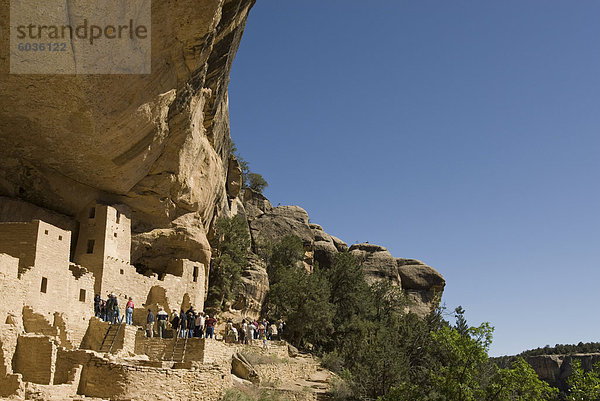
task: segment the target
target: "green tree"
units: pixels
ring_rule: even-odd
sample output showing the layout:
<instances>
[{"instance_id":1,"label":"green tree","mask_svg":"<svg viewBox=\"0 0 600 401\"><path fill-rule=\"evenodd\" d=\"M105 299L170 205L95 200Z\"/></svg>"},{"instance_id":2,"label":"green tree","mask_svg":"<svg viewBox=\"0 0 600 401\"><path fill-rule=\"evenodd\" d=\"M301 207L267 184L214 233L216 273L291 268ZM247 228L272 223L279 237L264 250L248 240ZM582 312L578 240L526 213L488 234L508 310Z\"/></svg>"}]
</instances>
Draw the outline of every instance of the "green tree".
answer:
<instances>
[{"instance_id":1,"label":"green tree","mask_svg":"<svg viewBox=\"0 0 600 401\"><path fill-rule=\"evenodd\" d=\"M462 335L468 335L468 329L469 327L466 320L464 316L465 310L459 305L455 310L456 325L455 326L458 332Z\"/></svg>"},{"instance_id":2,"label":"green tree","mask_svg":"<svg viewBox=\"0 0 600 401\"><path fill-rule=\"evenodd\" d=\"M268 185L267 181L262 177L262 175L255 173L251 172L247 174L248 186L248 187L254 191L262 194L263 191Z\"/></svg>"},{"instance_id":3,"label":"green tree","mask_svg":"<svg viewBox=\"0 0 600 401\"><path fill-rule=\"evenodd\" d=\"M585 372L582 368L580 360L572 359L571 362L572 373L567 380L569 388L566 398L567 401L596 401L600 400L600 363L595 364L592 370Z\"/></svg>"},{"instance_id":4,"label":"green tree","mask_svg":"<svg viewBox=\"0 0 600 401\"><path fill-rule=\"evenodd\" d=\"M240 155L235 143L231 143L230 153L234 155L237 160L239 166L241 170L242 188L250 188L255 191L261 193L268 185L267 181L260 174L254 173L250 170L249 163Z\"/></svg>"},{"instance_id":5,"label":"green tree","mask_svg":"<svg viewBox=\"0 0 600 401\"><path fill-rule=\"evenodd\" d=\"M219 308L223 307L226 302L230 301L241 282L241 273L246 266L248 262L247 256L250 245L250 239L248 231L247 222L244 218L238 215L231 218L219 218L216 223L215 230L214 247L216 251L211 263L210 276L209 278L210 282L207 300L207 305Z\"/></svg>"},{"instance_id":6,"label":"green tree","mask_svg":"<svg viewBox=\"0 0 600 401\"><path fill-rule=\"evenodd\" d=\"M308 343L313 344L330 335L332 327L331 320L333 316L333 309L328 301L329 297L329 290L326 279L318 269L309 275L305 269L294 266L280 273L279 279L270 289L267 302L268 308L268 315L274 318L285 320L286 324L284 334L288 340L298 347Z\"/></svg>"},{"instance_id":7,"label":"green tree","mask_svg":"<svg viewBox=\"0 0 600 401\"><path fill-rule=\"evenodd\" d=\"M433 339L437 346L441 364L438 369L432 372L432 383L448 400L465 401L481 400L484 394L484 380L490 368L487 352L492 340L493 329L488 323L484 323L478 327L469 327L466 335L461 334L455 327L444 327L432 334Z\"/></svg>"},{"instance_id":8,"label":"green tree","mask_svg":"<svg viewBox=\"0 0 600 401\"><path fill-rule=\"evenodd\" d=\"M547 401L558 400L558 389L550 387L549 384L541 380L531 366L523 359L523 358L519 358L512 363L511 369L498 369L491 379L486 389L486 401Z\"/></svg>"},{"instance_id":9,"label":"green tree","mask_svg":"<svg viewBox=\"0 0 600 401\"><path fill-rule=\"evenodd\" d=\"M269 276L270 288L265 305L265 309L268 316L275 319L282 319L286 321L286 327L284 334L288 340L298 347L307 342L313 344L331 335L332 326L333 308L329 302L330 294L329 286L325 276L317 266L310 275L302 263L305 253L302 241L297 236L285 236L279 242L262 247L267 261L267 271Z\"/></svg>"}]
</instances>

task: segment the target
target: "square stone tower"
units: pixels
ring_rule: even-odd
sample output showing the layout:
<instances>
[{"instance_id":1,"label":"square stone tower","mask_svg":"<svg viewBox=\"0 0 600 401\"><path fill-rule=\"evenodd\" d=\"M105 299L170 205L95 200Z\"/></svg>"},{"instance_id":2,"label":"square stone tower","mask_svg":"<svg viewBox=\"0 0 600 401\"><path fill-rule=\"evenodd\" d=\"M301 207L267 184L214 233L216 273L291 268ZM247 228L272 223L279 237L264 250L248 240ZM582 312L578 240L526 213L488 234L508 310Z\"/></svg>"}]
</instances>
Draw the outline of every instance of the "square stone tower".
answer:
<instances>
[{"instance_id":1,"label":"square stone tower","mask_svg":"<svg viewBox=\"0 0 600 401\"><path fill-rule=\"evenodd\" d=\"M78 238L75 252L74 261L90 270L95 275L95 292L100 294L103 275L107 258L111 257L129 264L131 249L131 230L130 209L124 205L115 205L111 206L97 203L92 203L82 211L78 217L80 225Z\"/></svg>"}]
</instances>

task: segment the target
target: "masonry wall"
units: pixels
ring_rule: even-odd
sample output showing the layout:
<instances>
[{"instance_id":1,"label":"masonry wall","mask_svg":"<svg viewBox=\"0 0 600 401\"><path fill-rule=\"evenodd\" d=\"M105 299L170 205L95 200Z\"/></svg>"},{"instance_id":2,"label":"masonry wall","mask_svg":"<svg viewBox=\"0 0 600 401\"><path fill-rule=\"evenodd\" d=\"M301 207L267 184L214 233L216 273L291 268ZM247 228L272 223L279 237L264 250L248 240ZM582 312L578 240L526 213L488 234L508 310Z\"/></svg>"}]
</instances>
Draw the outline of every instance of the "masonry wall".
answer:
<instances>
[{"instance_id":1,"label":"masonry wall","mask_svg":"<svg viewBox=\"0 0 600 401\"><path fill-rule=\"evenodd\" d=\"M177 260L172 263L181 271L181 277L170 274L159 275L155 273L149 276L139 274L132 265L124 261L111 257L107 257L103 268L101 290L101 295L106 299L107 293L113 293L118 297L121 316L125 313L125 307L128 297L132 297L135 307L133 321L136 325L146 325L147 310L151 309L155 317L161 305L170 316L172 311L187 310L192 304L198 312L203 309L205 292L204 279L204 264L187 260ZM196 281L194 281L194 266L197 267Z\"/></svg>"},{"instance_id":2,"label":"masonry wall","mask_svg":"<svg viewBox=\"0 0 600 401\"><path fill-rule=\"evenodd\" d=\"M176 338L163 339L155 337L150 339L141 331L137 333L135 345L135 354L140 355L147 355L151 361L170 361L173 354ZM203 338L191 338L187 340L185 356L183 362L204 362L205 350L205 344L206 340ZM186 341L183 339L179 339L179 343Z\"/></svg>"},{"instance_id":3,"label":"masonry wall","mask_svg":"<svg viewBox=\"0 0 600 401\"><path fill-rule=\"evenodd\" d=\"M233 386L229 366L208 365L210 366L194 365L193 370L181 369L167 369L114 364L100 359L93 359L83 370L79 389L81 394L91 397L109 398L115 400L139 399L148 400L186 400L217 401L221 399L225 389Z\"/></svg>"},{"instance_id":4,"label":"masonry wall","mask_svg":"<svg viewBox=\"0 0 600 401\"><path fill-rule=\"evenodd\" d=\"M22 269L34 265L35 261L35 255L38 227L38 223L30 223L0 223L0 253L4 253L19 259L19 267Z\"/></svg>"},{"instance_id":5,"label":"masonry wall","mask_svg":"<svg viewBox=\"0 0 600 401\"><path fill-rule=\"evenodd\" d=\"M0 253L0 325L10 323L17 325L22 327L21 320L22 309L25 296L23 287L21 282L18 278L19 260L9 255Z\"/></svg>"},{"instance_id":6,"label":"masonry wall","mask_svg":"<svg viewBox=\"0 0 600 401\"><path fill-rule=\"evenodd\" d=\"M125 205L110 206L93 203L83 210L79 217L80 224L78 240L74 255L75 262L87 267L93 272L97 279L95 291L101 292L102 272L106 257L112 257L129 263L131 248L131 222L128 216L130 212ZM94 241L92 250L89 241Z\"/></svg>"},{"instance_id":7,"label":"masonry wall","mask_svg":"<svg viewBox=\"0 0 600 401\"><path fill-rule=\"evenodd\" d=\"M23 375L23 380L40 384L52 384L54 379L57 347L50 337L39 335L25 335L19 336L15 353L13 360L13 368L15 372Z\"/></svg>"},{"instance_id":8,"label":"masonry wall","mask_svg":"<svg viewBox=\"0 0 600 401\"><path fill-rule=\"evenodd\" d=\"M89 325L80 345L80 349L99 351L107 331L111 324L94 317L89 319ZM127 354L130 353L134 353L136 345L136 336L138 332L138 327L122 324L114 341L111 353L122 351Z\"/></svg>"},{"instance_id":9,"label":"masonry wall","mask_svg":"<svg viewBox=\"0 0 600 401\"><path fill-rule=\"evenodd\" d=\"M38 331L35 327L53 326L59 330L63 340L61 346L77 346L87 329L87 321L93 313L93 294L94 276L85 269L79 269L75 275L69 268L70 236L69 232L40 221L34 221L29 223L1 223L0 229L5 238L9 238L8 243L0 241L1 247L12 248L15 241L19 242L13 254L25 254L25 264L6 255L0 255L0 323L21 320L23 307L28 307L37 315L30 314L29 328L24 328L30 332L52 333L42 330ZM45 322L39 322L40 315Z\"/></svg>"},{"instance_id":10,"label":"masonry wall","mask_svg":"<svg viewBox=\"0 0 600 401\"><path fill-rule=\"evenodd\" d=\"M65 337L74 346L78 346L87 328L88 320L93 314L93 293L94 277L89 273L84 274L78 278L74 277L67 264L60 267L49 264L36 265L36 266L22 275L20 280L25 293L24 304L29 307L36 313L43 316L50 325L61 328ZM44 281L46 288L41 288Z\"/></svg>"}]
</instances>

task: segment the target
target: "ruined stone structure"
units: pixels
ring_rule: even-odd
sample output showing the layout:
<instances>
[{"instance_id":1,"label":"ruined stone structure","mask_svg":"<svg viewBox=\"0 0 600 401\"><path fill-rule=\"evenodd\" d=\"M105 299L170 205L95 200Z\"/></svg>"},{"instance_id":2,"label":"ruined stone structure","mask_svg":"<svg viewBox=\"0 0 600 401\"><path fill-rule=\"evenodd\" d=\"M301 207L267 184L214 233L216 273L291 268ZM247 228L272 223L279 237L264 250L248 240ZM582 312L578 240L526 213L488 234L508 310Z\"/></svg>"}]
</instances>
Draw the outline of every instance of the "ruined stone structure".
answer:
<instances>
[{"instance_id":1,"label":"ruined stone structure","mask_svg":"<svg viewBox=\"0 0 600 401\"><path fill-rule=\"evenodd\" d=\"M137 307L134 312L134 324L143 326L148 308L156 314L161 306L168 312L193 307L202 310L206 294L207 270L203 263L178 259L170 261L161 274L150 271L139 272L129 263L131 243L129 210L123 205L113 206L93 203L79 214L79 233L73 258L76 263L70 261L72 233L42 221L0 223L0 378L0 396L23 393L24 382L45 385L61 385L70 380L89 377L90 362L98 370L96 356L85 354L86 363L72 364L66 370L61 357L70 358L80 348L99 350L108 328L108 323L101 323L94 315L93 302L94 294L116 294L123 314L128 297L132 297ZM114 350L135 352L137 327L129 326L121 329L114 343ZM86 385L75 387L86 393ZM99 395L97 389L89 394Z\"/></svg>"}]
</instances>

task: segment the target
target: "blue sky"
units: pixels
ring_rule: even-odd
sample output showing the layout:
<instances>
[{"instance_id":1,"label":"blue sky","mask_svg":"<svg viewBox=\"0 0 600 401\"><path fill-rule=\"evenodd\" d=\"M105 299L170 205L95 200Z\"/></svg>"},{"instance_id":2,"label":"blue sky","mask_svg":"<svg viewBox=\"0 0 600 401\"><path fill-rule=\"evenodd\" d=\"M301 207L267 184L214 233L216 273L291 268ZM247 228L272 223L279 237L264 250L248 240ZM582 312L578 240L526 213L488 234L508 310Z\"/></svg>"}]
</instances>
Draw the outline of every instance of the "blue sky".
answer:
<instances>
[{"instance_id":1,"label":"blue sky","mask_svg":"<svg viewBox=\"0 0 600 401\"><path fill-rule=\"evenodd\" d=\"M462 304L471 325L489 321L496 329L491 355L513 354L547 344L600 341L600 188L600 2L584 0L433 1L259 0L253 9L231 74L230 91L231 133L243 157L270 182L265 192L273 204L298 204L307 210L312 220L350 244L367 241L386 246L394 256L420 259L439 270L448 280L443 300L450 309Z\"/></svg>"}]
</instances>

